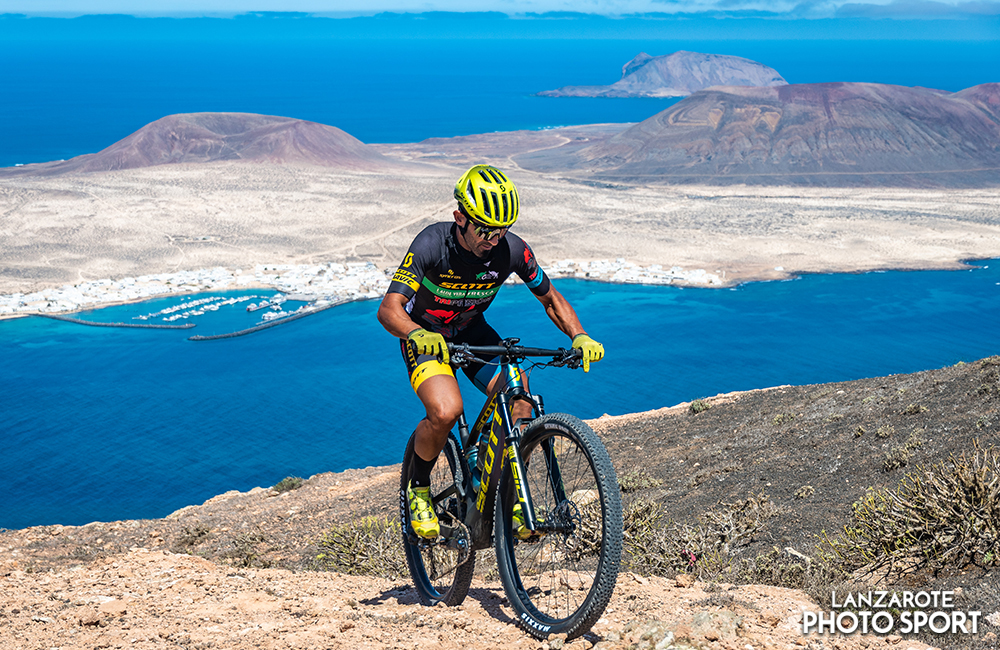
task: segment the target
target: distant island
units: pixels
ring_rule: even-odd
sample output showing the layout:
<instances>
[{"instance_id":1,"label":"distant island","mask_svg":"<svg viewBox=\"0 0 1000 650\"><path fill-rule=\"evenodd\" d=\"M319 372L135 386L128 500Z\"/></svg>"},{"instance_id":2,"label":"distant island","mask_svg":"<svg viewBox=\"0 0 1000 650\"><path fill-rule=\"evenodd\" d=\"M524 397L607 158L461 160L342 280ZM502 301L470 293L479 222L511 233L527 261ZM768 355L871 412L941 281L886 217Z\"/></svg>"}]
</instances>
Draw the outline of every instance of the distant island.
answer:
<instances>
[{"instance_id":1,"label":"distant island","mask_svg":"<svg viewBox=\"0 0 1000 650\"><path fill-rule=\"evenodd\" d=\"M838 186L980 187L1000 185L1000 83L987 83L954 93L930 89L869 83L788 84L776 87L715 87L702 90L642 122L600 141L576 142L515 157L520 166L534 171L567 173L594 180L647 183L685 183Z\"/></svg>"},{"instance_id":2,"label":"distant island","mask_svg":"<svg viewBox=\"0 0 1000 650\"><path fill-rule=\"evenodd\" d=\"M444 161L442 151L448 149L447 165L473 164L502 151L525 170L558 174L589 182L732 185L737 184L860 187L992 187L1000 185L1000 83L986 83L957 92L881 84L840 82L816 84L786 84L768 87L716 86L699 91L639 123L574 128L566 133L529 131L433 140L407 145L370 145L335 127L291 118L239 113L201 113L170 115L151 123L102 151L65 160L0 169L0 178L114 171L167 165L235 162L295 165L346 171L426 173Z\"/></svg>"},{"instance_id":3,"label":"distant island","mask_svg":"<svg viewBox=\"0 0 1000 650\"><path fill-rule=\"evenodd\" d=\"M604 86L567 86L554 90L539 92L537 96L556 97L651 97L655 98L682 97L711 86L780 86L788 83L776 70L762 64L742 57L679 51L669 55L653 57L643 51L622 67L622 78L613 84Z\"/></svg>"},{"instance_id":4,"label":"distant island","mask_svg":"<svg viewBox=\"0 0 1000 650\"><path fill-rule=\"evenodd\" d=\"M25 175L55 175L72 172L104 172L172 164L242 161L280 163L295 163L371 171L399 165L340 129L332 126L292 118L244 113L209 113L172 114L155 121L99 152L75 157L69 160L34 164L0 170L0 176Z\"/></svg>"}]
</instances>

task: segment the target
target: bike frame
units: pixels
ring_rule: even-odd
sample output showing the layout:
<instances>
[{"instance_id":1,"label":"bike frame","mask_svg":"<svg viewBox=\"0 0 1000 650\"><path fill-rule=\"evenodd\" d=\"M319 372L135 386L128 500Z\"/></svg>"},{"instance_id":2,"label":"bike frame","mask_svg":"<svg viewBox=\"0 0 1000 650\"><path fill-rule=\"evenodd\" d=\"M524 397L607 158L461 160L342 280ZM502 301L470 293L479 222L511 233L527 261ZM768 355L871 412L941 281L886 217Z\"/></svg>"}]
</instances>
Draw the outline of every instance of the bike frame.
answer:
<instances>
[{"instance_id":1,"label":"bike frame","mask_svg":"<svg viewBox=\"0 0 1000 650\"><path fill-rule=\"evenodd\" d=\"M458 454L463 466L460 498L465 505L464 520L470 532L472 549L476 550L489 547L492 539L495 502L499 492L498 487L506 464L510 467L517 498L521 505L526 527L533 532L537 532L535 512L527 484L520 479L525 475L525 467L520 451L523 423L512 421L510 407L515 400L522 399L531 403L535 419L545 414L542 396L530 394L525 388L523 376L518 359L527 356L547 356L554 351L518 347L519 355L512 352L513 345L504 340L506 352L500 354L501 376L506 378L504 385L488 398L470 431L463 411L458 420L459 435L463 453ZM483 472L478 492L473 487L473 479L466 462L468 449L483 440L487 442L484 450L481 446ZM565 498L555 453L547 441L542 446L554 492L560 500ZM469 352L489 351L496 353L493 348L466 347ZM435 501L449 497L450 490L445 490Z\"/></svg>"}]
</instances>

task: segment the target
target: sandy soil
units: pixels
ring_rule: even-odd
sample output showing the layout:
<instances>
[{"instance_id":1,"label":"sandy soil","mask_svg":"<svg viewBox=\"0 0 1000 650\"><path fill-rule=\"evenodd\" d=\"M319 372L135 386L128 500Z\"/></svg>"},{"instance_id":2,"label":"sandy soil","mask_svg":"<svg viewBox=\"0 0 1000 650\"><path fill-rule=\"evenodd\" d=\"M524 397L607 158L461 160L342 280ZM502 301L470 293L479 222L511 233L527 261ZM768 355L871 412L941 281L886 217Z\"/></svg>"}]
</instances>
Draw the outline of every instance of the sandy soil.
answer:
<instances>
[{"instance_id":1,"label":"sandy soil","mask_svg":"<svg viewBox=\"0 0 1000 650\"><path fill-rule=\"evenodd\" d=\"M232 650L256 648L419 648L462 649L467 648L562 647L561 642L539 642L518 631L500 585L476 580L463 606L427 608L415 603L412 590L402 581L275 569L241 570L221 566L197 557L139 548L125 555L51 574L35 575L13 570L2 576L0 644L6 648L59 648L63 650L102 648L224 648ZM926 644L889 637L803 638L798 627L802 610L816 608L798 592L774 587L713 587L691 581L622 574L609 610L589 635L565 645L569 648L629 648L647 634L645 647L652 647L669 629L695 646L722 650L814 648L857 650L864 648L927 648Z\"/></svg>"},{"instance_id":2,"label":"sandy soil","mask_svg":"<svg viewBox=\"0 0 1000 650\"><path fill-rule=\"evenodd\" d=\"M588 260L621 258L644 265L657 264L717 272L730 283L753 279L776 279L803 272L839 272L894 268L957 268L959 260L1000 256L1000 190L801 189L797 188L602 186L516 169L502 152L488 156L489 142L476 145L442 141L412 145L380 145L384 154L427 163L407 175L260 164L226 163L163 166L129 171L57 176L0 178L0 293L26 292L83 281L222 266L235 270L261 263L302 263L369 260L386 269L396 266L416 232L432 222L451 218L453 180L475 156L504 166L514 176L522 196L522 217L515 231L530 242L543 264L563 259ZM546 133L520 143L517 151L563 143L566 136ZM437 151L470 150L473 154L435 155Z\"/></svg>"}]
</instances>

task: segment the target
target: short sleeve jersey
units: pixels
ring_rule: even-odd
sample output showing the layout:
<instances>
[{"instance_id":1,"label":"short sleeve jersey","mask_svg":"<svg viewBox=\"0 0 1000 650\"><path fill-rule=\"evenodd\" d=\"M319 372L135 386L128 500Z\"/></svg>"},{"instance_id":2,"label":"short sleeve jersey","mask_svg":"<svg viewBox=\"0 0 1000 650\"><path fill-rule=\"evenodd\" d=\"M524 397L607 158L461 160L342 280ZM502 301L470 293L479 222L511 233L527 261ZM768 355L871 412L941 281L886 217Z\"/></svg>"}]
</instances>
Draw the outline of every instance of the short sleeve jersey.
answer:
<instances>
[{"instance_id":1,"label":"short sleeve jersey","mask_svg":"<svg viewBox=\"0 0 1000 650\"><path fill-rule=\"evenodd\" d=\"M406 310L416 323L449 339L481 318L506 279L514 272L538 296L549 292L550 282L538 264L530 248L523 240L509 232L493 247L486 258L477 258L473 253L462 248L456 239L457 224L444 222L429 226L417 235L389 285L388 293L398 293L407 297Z\"/></svg>"}]
</instances>

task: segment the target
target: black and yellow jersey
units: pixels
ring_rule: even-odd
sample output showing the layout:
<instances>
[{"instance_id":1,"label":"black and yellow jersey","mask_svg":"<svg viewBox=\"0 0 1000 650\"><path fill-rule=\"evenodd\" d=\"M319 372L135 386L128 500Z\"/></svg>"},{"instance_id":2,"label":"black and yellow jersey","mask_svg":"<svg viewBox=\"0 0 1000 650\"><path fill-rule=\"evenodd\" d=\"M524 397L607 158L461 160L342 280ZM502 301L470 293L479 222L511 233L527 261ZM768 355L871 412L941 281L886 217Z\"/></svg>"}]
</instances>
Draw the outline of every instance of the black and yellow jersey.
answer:
<instances>
[{"instance_id":1,"label":"black and yellow jersey","mask_svg":"<svg viewBox=\"0 0 1000 650\"><path fill-rule=\"evenodd\" d=\"M389 285L388 293L398 293L407 297L406 310L414 321L428 330L440 333L447 339L476 322L487 309L505 280L515 272L536 295L545 295L549 290L550 282L538 264L530 248L523 240L509 232L493 247L486 258L478 258L470 251L466 250L456 241L457 224L444 222L429 226L417 235Z\"/></svg>"}]
</instances>

